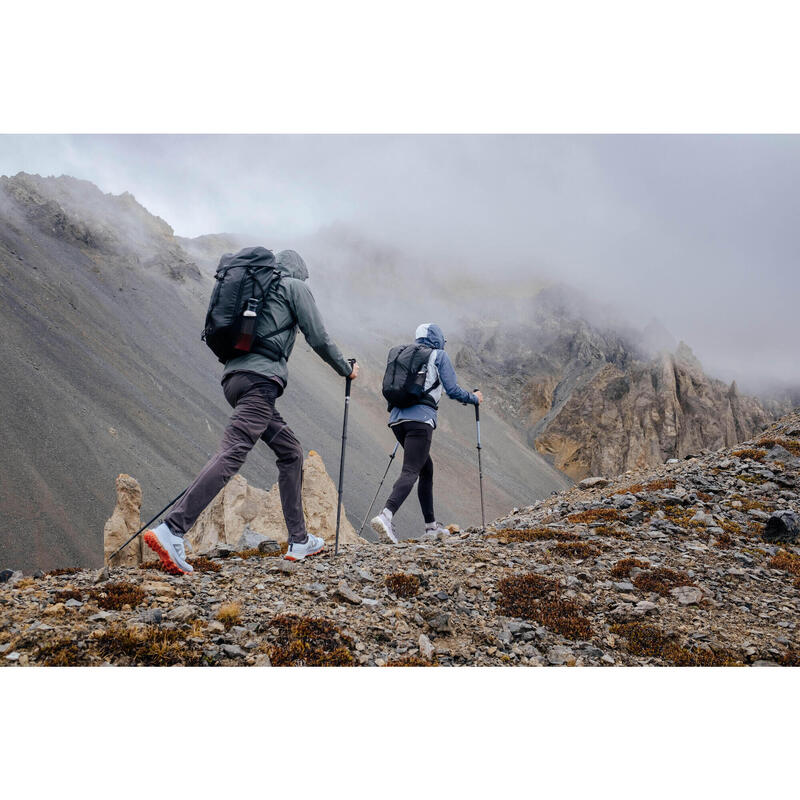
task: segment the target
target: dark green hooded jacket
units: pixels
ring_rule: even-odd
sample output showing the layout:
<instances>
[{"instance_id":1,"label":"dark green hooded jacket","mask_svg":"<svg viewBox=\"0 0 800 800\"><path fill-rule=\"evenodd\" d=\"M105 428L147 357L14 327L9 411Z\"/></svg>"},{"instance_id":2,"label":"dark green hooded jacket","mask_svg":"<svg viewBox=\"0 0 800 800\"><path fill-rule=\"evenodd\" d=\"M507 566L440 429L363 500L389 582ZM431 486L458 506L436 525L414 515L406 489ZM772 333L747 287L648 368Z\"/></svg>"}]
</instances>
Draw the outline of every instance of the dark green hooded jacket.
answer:
<instances>
[{"instance_id":1,"label":"dark green hooded jacket","mask_svg":"<svg viewBox=\"0 0 800 800\"><path fill-rule=\"evenodd\" d=\"M285 353L285 358L275 361L263 355L251 353L231 359L225 365L223 376L239 371L247 371L280 378L285 384L288 379L287 361L292 351L298 326L308 343L320 357L342 376L348 376L352 370L339 349L331 340L326 330L312 293L305 282L309 277L306 265L298 253L292 250L286 250L277 254L275 268L283 274L278 287L270 296L257 321L256 335L261 336L282 328L294 319L296 325L270 339Z\"/></svg>"}]
</instances>

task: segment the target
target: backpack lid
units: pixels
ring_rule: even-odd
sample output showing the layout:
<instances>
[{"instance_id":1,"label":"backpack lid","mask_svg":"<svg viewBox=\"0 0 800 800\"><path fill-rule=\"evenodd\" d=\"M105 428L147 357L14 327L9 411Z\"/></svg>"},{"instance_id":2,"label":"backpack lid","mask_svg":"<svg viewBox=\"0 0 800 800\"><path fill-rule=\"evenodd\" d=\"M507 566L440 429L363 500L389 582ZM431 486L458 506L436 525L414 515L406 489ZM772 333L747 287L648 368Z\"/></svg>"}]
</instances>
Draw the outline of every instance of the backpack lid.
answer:
<instances>
[{"instance_id":1,"label":"backpack lid","mask_svg":"<svg viewBox=\"0 0 800 800\"><path fill-rule=\"evenodd\" d=\"M273 252L261 246L243 248L235 254L224 254L220 260L219 268L228 267L250 266L256 268L275 267L275 257Z\"/></svg>"}]
</instances>

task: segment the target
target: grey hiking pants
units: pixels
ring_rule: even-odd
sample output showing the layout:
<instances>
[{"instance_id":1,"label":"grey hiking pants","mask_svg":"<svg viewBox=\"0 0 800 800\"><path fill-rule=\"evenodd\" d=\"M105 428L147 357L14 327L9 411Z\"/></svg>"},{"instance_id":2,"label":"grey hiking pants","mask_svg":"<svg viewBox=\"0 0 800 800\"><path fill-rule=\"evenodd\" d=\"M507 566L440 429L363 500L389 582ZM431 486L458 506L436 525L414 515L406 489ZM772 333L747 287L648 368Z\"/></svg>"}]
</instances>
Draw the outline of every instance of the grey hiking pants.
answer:
<instances>
[{"instance_id":1,"label":"grey hiking pants","mask_svg":"<svg viewBox=\"0 0 800 800\"><path fill-rule=\"evenodd\" d=\"M226 428L218 451L207 463L183 496L164 520L175 534L182 536L190 529L202 512L227 483L240 469L250 451L260 438L276 455L279 474L278 483L282 508L291 542L303 542L307 537L301 498L303 453L300 443L275 408L275 402L283 390L278 382L253 372L233 372L223 379L223 389L226 399L235 410Z\"/></svg>"}]
</instances>

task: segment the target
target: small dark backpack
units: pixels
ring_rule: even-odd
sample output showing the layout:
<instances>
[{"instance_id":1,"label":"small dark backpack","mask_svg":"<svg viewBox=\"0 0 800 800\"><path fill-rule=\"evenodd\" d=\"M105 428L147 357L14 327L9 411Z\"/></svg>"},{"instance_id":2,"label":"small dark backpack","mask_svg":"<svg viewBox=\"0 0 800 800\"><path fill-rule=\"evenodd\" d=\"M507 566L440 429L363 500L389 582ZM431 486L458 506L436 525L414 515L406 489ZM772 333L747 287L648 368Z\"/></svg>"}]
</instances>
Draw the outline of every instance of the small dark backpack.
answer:
<instances>
[{"instance_id":1,"label":"small dark backpack","mask_svg":"<svg viewBox=\"0 0 800 800\"><path fill-rule=\"evenodd\" d=\"M270 338L295 326L295 321L265 336L255 337L255 330L259 316L271 292L277 288L282 275L275 267L275 257L271 251L261 246L241 249L237 254L226 254L221 257L215 276L215 284L208 307L202 338L222 363L249 352L261 354L273 360L284 358L285 354Z\"/></svg>"},{"instance_id":2,"label":"small dark backpack","mask_svg":"<svg viewBox=\"0 0 800 800\"><path fill-rule=\"evenodd\" d=\"M412 344L397 346L391 349L388 356L386 369L383 380L382 394L387 401L389 412L394 408L404 409L417 404L422 404L437 408L436 402L428 394L440 384L438 379L426 391L424 387L427 374L427 368L432 349L424 345Z\"/></svg>"}]
</instances>

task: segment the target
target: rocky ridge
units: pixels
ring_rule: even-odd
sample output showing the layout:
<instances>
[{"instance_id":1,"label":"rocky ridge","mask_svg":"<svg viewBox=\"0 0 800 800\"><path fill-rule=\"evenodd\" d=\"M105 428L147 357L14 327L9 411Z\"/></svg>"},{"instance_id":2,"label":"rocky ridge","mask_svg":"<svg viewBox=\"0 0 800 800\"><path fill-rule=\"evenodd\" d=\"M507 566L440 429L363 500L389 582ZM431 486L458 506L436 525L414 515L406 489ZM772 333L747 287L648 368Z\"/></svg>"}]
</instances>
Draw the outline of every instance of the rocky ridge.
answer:
<instances>
[{"instance_id":1,"label":"rocky ridge","mask_svg":"<svg viewBox=\"0 0 800 800\"><path fill-rule=\"evenodd\" d=\"M732 445L749 438L789 407L768 407L758 399L741 394L735 382L729 385L708 376L688 345L671 343L667 333L653 325L644 332L629 330L621 321L593 319L594 309L582 304L565 287L550 287L535 297L526 320L470 326L465 337L465 347L457 354L456 365L481 378L482 385L490 387L489 401L526 433L529 444L575 481L594 474L617 474L624 471L656 466L671 458Z\"/></svg>"},{"instance_id":2,"label":"rocky ridge","mask_svg":"<svg viewBox=\"0 0 800 800\"><path fill-rule=\"evenodd\" d=\"M254 548L254 552L215 551L195 560L196 574L178 579L150 567L59 571L27 577L6 570L0 578L0 660L4 665L67 664L303 665L797 665L800 655L800 412L793 412L744 445L608 479L600 476L495 521L487 530L471 529L432 539L389 544L345 545L336 559L331 552L298 564L284 562L274 547Z\"/></svg>"}]
</instances>

